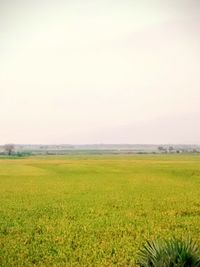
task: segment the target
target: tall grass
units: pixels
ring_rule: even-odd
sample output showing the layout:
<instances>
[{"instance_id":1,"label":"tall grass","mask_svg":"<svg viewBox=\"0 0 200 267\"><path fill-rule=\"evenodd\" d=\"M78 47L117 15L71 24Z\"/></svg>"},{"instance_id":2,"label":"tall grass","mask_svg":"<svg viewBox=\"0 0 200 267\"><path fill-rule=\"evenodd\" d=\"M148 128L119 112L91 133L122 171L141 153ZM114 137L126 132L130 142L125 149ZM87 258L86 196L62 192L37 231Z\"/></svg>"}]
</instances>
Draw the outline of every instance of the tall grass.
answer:
<instances>
[{"instance_id":1,"label":"tall grass","mask_svg":"<svg viewBox=\"0 0 200 267\"><path fill-rule=\"evenodd\" d=\"M84 155L62 156L43 156L13 159L0 159L0 266L4 267L19 266L66 266L87 267L91 266L106 267L126 267L135 266L137 252L140 246L146 239L151 240L156 236L166 239L170 236L182 237L186 230L192 238L200 242L200 207L199 203L200 187L200 155L181 155L144 155L114 156L102 155L98 156Z\"/></svg>"}]
</instances>

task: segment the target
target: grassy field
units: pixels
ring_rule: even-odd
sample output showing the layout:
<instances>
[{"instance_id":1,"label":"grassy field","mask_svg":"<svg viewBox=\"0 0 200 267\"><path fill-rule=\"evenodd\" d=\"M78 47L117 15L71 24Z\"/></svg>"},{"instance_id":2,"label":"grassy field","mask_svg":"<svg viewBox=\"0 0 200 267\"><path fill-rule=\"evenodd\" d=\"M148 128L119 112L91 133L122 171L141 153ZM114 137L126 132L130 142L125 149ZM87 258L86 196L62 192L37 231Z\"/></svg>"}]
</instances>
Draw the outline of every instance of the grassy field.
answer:
<instances>
[{"instance_id":1,"label":"grassy field","mask_svg":"<svg viewBox=\"0 0 200 267\"><path fill-rule=\"evenodd\" d=\"M21 159L0 159L0 266L135 266L135 260L138 249L145 240L161 237L167 238L172 236L185 237L190 236L196 240L200 241L200 155L136 155L134 156L106 156L36 157Z\"/></svg>"}]
</instances>

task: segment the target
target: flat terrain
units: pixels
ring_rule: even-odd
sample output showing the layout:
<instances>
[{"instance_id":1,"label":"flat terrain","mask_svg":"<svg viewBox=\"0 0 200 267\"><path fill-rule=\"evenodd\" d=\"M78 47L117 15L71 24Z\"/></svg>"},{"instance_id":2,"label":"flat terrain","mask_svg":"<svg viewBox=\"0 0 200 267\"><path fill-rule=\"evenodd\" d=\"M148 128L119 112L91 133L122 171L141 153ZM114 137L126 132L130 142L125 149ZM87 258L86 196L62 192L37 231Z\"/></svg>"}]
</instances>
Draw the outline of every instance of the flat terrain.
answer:
<instances>
[{"instance_id":1,"label":"flat terrain","mask_svg":"<svg viewBox=\"0 0 200 267\"><path fill-rule=\"evenodd\" d=\"M184 237L190 236L199 241L200 237L200 155L159 155L99 156L43 157L36 157L20 159L0 159L0 266L124 266L134 266L137 250L146 239L175 236Z\"/></svg>"}]
</instances>

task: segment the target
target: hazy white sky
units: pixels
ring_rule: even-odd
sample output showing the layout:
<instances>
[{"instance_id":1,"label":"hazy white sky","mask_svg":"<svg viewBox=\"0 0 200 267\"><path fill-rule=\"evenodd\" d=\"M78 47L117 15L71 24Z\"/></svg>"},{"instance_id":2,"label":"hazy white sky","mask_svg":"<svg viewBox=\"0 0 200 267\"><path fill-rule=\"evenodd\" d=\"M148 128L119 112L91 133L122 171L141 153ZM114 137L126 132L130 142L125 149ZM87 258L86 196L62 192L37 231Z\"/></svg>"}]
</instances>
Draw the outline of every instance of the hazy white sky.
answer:
<instances>
[{"instance_id":1,"label":"hazy white sky","mask_svg":"<svg viewBox=\"0 0 200 267\"><path fill-rule=\"evenodd\" d=\"M200 143L200 0L188 0L90 0L0 0L0 144L11 143Z\"/></svg>"}]
</instances>

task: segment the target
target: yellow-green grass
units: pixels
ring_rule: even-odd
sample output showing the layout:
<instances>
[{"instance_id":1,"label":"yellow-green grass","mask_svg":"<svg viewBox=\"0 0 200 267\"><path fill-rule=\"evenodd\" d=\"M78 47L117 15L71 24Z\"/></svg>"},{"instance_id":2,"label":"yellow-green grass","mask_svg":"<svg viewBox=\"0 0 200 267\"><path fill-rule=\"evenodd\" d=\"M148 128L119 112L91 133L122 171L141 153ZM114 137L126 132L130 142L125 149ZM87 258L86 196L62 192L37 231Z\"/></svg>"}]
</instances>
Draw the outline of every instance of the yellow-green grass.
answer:
<instances>
[{"instance_id":1,"label":"yellow-green grass","mask_svg":"<svg viewBox=\"0 0 200 267\"><path fill-rule=\"evenodd\" d=\"M175 237L191 237L200 242L200 155L134 155L132 156L108 156L36 157L21 159L0 159L0 266L135 266L136 254L141 244L147 239Z\"/></svg>"}]
</instances>

